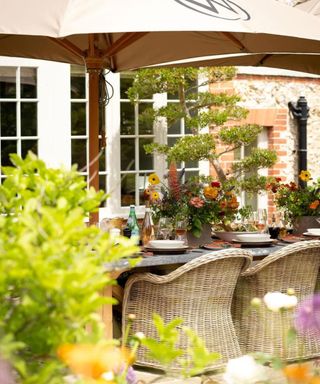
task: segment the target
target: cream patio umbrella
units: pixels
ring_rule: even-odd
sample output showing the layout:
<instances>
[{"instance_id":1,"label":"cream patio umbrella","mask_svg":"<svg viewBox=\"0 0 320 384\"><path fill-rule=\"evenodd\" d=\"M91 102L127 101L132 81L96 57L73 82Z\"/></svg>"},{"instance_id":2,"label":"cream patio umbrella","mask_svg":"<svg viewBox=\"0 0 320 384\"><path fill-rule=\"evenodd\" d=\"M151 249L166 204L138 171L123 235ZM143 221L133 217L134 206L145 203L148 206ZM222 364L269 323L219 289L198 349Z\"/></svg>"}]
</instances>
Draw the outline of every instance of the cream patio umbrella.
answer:
<instances>
[{"instance_id":1,"label":"cream patio umbrella","mask_svg":"<svg viewBox=\"0 0 320 384\"><path fill-rule=\"evenodd\" d=\"M293 53L320 53L320 32L318 20L314 17L272 0L96 0L27 0L0 0L0 55L44 59L86 65L89 75L89 158L90 162L89 175L91 185L98 189L98 160L99 146L98 139L99 91L98 82L100 71L104 68L119 71L176 60L218 54L272 52Z\"/></svg>"},{"instance_id":2,"label":"cream patio umbrella","mask_svg":"<svg viewBox=\"0 0 320 384\"><path fill-rule=\"evenodd\" d=\"M280 52L265 52L261 51L261 53L246 53L222 55L217 55L202 57L197 57L161 64L167 67L186 66L257 66L279 68L316 74L320 75L320 55L317 53L303 53L300 51L288 53ZM307 0L302 3L298 3L295 8L315 16L320 17L320 0Z\"/></svg>"}]
</instances>

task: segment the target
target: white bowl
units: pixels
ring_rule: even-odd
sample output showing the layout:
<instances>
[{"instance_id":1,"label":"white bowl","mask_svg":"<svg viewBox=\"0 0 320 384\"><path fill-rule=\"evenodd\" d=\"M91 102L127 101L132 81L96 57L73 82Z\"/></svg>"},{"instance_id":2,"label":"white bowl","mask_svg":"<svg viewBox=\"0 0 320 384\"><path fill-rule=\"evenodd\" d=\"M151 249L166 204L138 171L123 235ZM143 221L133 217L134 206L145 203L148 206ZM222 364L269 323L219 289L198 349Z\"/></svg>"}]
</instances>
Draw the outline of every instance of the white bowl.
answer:
<instances>
[{"instance_id":1,"label":"white bowl","mask_svg":"<svg viewBox=\"0 0 320 384\"><path fill-rule=\"evenodd\" d=\"M215 231L214 234L216 236L222 240L229 242L233 242L232 241L237 235L246 234L254 234L258 232L246 232L228 231Z\"/></svg>"},{"instance_id":2,"label":"white bowl","mask_svg":"<svg viewBox=\"0 0 320 384\"><path fill-rule=\"evenodd\" d=\"M184 241L182 240L150 240L148 246L152 248L167 249L171 249L180 248L184 246Z\"/></svg>"},{"instance_id":3,"label":"white bowl","mask_svg":"<svg viewBox=\"0 0 320 384\"><path fill-rule=\"evenodd\" d=\"M320 228L308 228L307 231L309 233L315 234L320 236Z\"/></svg>"},{"instance_id":4,"label":"white bowl","mask_svg":"<svg viewBox=\"0 0 320 384\"><path fill-rule=\"evenodd\" d=\"M270 238L270 234L254 233L252 234L236 234L235 236L235 240L238 240L244 242L259 242L268 241Z\"/></svg>"}]
</instances>

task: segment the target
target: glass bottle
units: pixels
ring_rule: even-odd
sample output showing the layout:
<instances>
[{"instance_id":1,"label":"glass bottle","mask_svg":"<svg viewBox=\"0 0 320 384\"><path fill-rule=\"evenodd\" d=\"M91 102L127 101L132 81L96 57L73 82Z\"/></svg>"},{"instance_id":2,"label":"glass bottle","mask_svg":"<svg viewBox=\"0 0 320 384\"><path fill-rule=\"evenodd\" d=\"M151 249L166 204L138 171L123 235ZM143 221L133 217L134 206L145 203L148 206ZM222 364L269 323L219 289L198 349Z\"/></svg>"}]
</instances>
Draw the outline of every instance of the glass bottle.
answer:
<instances>
[{"instance_id":1,"label":"glass bottle","mask_svg":"<svg viewBox=\"0 0 320 384\"><path fill-rule=\"evenodd\" d=\"M128 227L131 231L131 236L129 237L136 237L137 239L137 243L139 243L140 234L140 230L137 219L134 205L130 205L129 218L128 216L127 225L127 229Z\"/></svg>"},{"instance_id":2,"label":"glass bottle","mask_svg":"<svg viewBox=\"0 0 320 384\"><path fill-rule=\"evenodd\" d=\"M271 239L277 239L279 235L280 231L280 228L278 224L277 225L276 215L273 213L272 215L271 224L269 228L269 232Z\"/></svg>"},{"instance_id":3,"label":"glass bottle","mask_svg":"<svg viewBox=\"0 0 320 384\"><path fill-rule=\"evenodd\" d=\"M145 213L145 214L142 226L141 235L142 244L143 246L147 246L150 240L152 240L155 238L154 231L154 227L152 219L151 212L150 208L146 208Z\"/></svg>"}]
</instances>

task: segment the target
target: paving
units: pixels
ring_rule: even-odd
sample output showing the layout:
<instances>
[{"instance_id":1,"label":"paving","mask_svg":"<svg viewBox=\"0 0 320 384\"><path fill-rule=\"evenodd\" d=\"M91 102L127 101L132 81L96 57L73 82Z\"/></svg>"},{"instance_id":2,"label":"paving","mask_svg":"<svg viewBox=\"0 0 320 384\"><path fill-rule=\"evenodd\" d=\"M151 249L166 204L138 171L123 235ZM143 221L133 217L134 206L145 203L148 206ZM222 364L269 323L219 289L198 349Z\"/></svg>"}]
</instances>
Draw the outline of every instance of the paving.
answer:
<instances>
[{"instance_id":1,"label":"paving","mask_svg":"<svg viewBox=\"0 0 320 384\"><path fill-rule=\"evenodd\" d=\"M187 379L170 377L166 377L157 373L154 373L143 370L141 368L137 368L136 371L138 380L139 380L137 384L150 384L154 383L167 384L226 384L226 382L223 378L223 373L208 373L201 377L195 377ZM283 376L279 371L270 370L269 380L268 383L277 384L286 384L287 382Z\"/></svg>"}]
</instances>

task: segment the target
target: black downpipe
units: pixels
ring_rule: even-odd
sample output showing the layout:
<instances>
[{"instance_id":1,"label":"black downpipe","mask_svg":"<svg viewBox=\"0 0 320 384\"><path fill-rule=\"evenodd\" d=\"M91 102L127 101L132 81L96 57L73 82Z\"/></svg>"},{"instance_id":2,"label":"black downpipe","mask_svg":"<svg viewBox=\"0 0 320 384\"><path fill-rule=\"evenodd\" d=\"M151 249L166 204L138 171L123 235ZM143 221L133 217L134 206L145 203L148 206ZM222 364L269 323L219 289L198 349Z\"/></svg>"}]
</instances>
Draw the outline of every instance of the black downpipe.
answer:
<instances>
[{"instance_id":1,"label":"black downpipe","mask_svg":"<svg viewBox=\"0 0 320 384\"><path fill-rule=\"evenodd\" d=\"M300 96L297 103L289 102L288 105L290 111L295 119L297 119L298 127L298 169L299 175L302 170L307 170L307 122L309 115L309 109L307 101L304 96ZM306 183L299 179L299 184L301 187L305 187Z\"/></svg>"}]
</instances>

